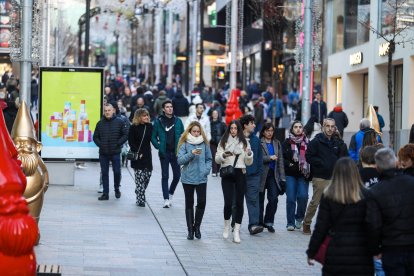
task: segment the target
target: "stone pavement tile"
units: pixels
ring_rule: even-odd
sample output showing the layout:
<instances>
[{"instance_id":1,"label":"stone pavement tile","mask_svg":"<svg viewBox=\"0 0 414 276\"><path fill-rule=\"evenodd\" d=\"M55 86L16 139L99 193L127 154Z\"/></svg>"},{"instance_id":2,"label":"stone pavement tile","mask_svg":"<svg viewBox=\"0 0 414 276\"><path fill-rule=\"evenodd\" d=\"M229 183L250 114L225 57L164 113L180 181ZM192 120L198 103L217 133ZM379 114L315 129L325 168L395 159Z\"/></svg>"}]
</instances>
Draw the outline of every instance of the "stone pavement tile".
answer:
<instances>
[{"instance_id":1,"label":"stone pavement tile","mask_svg":"<svg viewBox=\"0 0 414 276\"><path fill-rule=\"evenodd\" d=\"M310 238L299 231L286 232L286 223L285 196L279 197L278 211L275 220L276 234L264 232L255 236L249 235L247 228L248 218L246 209L241 231L242 244L233 244L231 233L228 240L222 239L223 221L223 198L221 189L220 178L208 178L207 203L205 214L201 228L202 240L188 241L184 210L184 195L181 182L177 187L172 208L162 208L163 202L161 187L161 171L157 155L154 151L153 160L154 170L147 192L147 206L143 208L135 206L134 182L131 169L122 168L122 196L119 200L114 198L112 186L110 190L110 201L98 202L99 165L95 163L87 163L87 169L76 170L75 186L55 186L51 185L46 195L40 222L41 238L40 245L35 248L39 263L61 264L65 275L93 275L88 273L100 272L105 275L186 275L179 262L183 265L189 275L310 275L320 275L320 266L310 267L306 264L305 251ZM110 183L112 183L112 173L110 173Z\"/></svg>"},{"instance_id":2,"label":"stone pavement tile","mask_svg":"<svg viewBox=\"0 0 414 276\"><path fill-rule=\"evenodd\" d=\"M122 275L166 275L169 270L174 271L174 275L184 275L183 271L151 212L148 208L139 208L135 206L134 195L128 195L127 188L133 193L133 180L127 171L123 168L122 197L118 200L114 199L112 194L110 200L106 202L100 202L96 199L99 195L96 191L98 187L99 175L99 165L88 162L88 168L84 170L77 170L75 177L75 186L55 186L51 184L46 195L40 222L41 240L39 245L35 248L38 263L47 264L60 264L64 275L119 275L122 271ZM142 274L137 268L137 259L142 259L152 264ZM138 250L145 252L145 258L133 255ZM161 269L159 273L145 273L155 268ZM99 271L83 269L86 267L99 267Z\"/></svg>"},{"instance_id":3,"label":"stone pavement tile","mask_svg":"<svg viewBox=\"0 0 414 276\"><path fill-rule=\"evenodd\" d=\"M247 211L245 207L244 217L241 229L241 244L233 244L232 239L232 233L227 241L222 238L223 220L223 199L220 178L209 178L207 186L207 202L205 214L201 227L202 239L198 241L186 241L186 225L184 211L184 195L181 183L177 187L174 196L174 203L171 209L162 209L162 198L159 178L154 178L154 173L147 191L147 198L162 227L179 258L190 275L200 275L196 273L202 269L203 274L206 267L213 274L220 274L220 268L227 275L235 275L239 273L243 275L289 275L291 270L294 275L298 268L310 275L320 275L320 267L309 267L306 262L306 256L305 251L309 241L309 236L305 236L299 230L292 233L286 231L286 221L285 196L279 197L278 210L275 219L275 225L276 233L272 234L267 231L254 236L250 235L247 228L248 220ZM156 158L153 162L155 171L159 170L159 162Z\"/></svg>"}]
</instances>

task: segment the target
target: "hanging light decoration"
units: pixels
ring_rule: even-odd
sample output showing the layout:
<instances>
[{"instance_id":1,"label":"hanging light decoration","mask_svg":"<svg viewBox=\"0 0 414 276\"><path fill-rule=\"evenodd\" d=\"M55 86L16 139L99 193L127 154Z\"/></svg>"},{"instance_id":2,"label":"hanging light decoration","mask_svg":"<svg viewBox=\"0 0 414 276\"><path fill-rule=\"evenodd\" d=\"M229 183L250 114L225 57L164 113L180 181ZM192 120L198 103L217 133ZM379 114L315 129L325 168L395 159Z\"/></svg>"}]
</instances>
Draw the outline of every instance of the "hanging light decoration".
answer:
<instances>
[{"instance_id":1,"label":"hanging light decoration","mask_svg":"<svg viewBox=\"0 0 414 276\"><path fill-rule=\"evenodd\" d=\"M21 30L20 26L22 17L22 13L21 2L17 0L11 0L12 7L10 12L11 24L10 53L10 58L12 62L18 62L22 60L22 45ZM31 61L33 66L37 67L40 65L42 48L41 42L42 36L41 20L42 16L42 0L34 0L32 8L32 46Z\"/></svg>"},{"instance_id":2,"label":"hanging light decoration","mask_svg":"<svg viewBox=\"0 0 414 276\"><path fill-rule=\"evenodd\" d=\"M322 37L321 30L322 32L321 23L321 9L320 2L321 1L317 0L312 2L312 45L311 58L314 72L320 70L321 58L321 45ZM304 50L303 46L304 42L304 18L303 13L296 21L295 30L297 39L295 49L295 71L299 72L304 61Z\"/></svg>"}]
</instances>

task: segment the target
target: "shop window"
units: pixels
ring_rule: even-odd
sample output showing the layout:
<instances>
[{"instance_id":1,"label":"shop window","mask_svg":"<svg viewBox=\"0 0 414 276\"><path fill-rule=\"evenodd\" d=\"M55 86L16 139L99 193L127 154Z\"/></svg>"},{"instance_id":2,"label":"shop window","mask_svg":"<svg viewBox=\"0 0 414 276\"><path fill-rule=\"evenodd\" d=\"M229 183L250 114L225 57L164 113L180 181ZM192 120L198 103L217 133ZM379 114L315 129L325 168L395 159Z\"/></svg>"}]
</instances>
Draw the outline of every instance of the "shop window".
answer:
<instances>
[{"instance_id":1,"label":"shop window","mask_svg":"<svg viewBox=\"0 0 414 276\"><path fill-rule=\"evenodd\" d=\"M341 103L342 103L342 78L337 78L336 81L336 104Z\"/></svg>"},{"instance_id":2,"label":"shop window","mask_svg":"<svg viewBox=\"0 0 414 276\"><path fill-rule=\"evenodd\" d=\"M414 18L414 0L397 1L395 0L381 0L379 7L380 9L380 15L379 26L378 28L383 35L394 33L395 30L394 25L394 20L395 22L396 32L403 29L414 25L413 16Z\"/></svg>"},{"instance_id":3,"label":"shop window","mask_svg":"<svg viewBox=\"0 0 414 276\"><path fill-rule=\"evenodd\" d=\"M370 0L333 0L332 11L333 16L332 19L333 27L332 48L333 52L341 51L364 43L369 40L369 29L361 23L369 24L370 20Z\"/></svg>"}]
</instances>

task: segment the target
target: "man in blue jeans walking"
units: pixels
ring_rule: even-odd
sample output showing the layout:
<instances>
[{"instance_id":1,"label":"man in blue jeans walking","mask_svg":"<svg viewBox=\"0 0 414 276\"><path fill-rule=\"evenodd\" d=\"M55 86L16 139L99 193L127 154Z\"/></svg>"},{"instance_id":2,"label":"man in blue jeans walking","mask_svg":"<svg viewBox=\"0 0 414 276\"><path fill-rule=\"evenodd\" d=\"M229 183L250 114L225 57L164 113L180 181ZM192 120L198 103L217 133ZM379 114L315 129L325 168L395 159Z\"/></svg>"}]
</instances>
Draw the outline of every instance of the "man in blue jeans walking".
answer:
<instances>
[{"instance_id":1,"label":"man in blue jeans walking","mask_svg":"<svg viewBox=\"0 0 414 276\"><path fill-rule=\"evenodd\" d=\"M162 173L162 186L164 201L163 209L171 207L173 195L179 181L181 174L180 167L177 162L177 155L176 157L177 146L179 139L184 130L183 124L180 118L174 116L172 101L168 100L162 104L163 112L154 122L154 124L151 141L155 148L159 150L159 155ZM173 173L173 178L170 187L168 187L169 171L169 165L171 165Z\"/></svg>"},{"instance_id":2,"label":"man in blue jeans walking","mask_svg":"<svg viewBox=\"0 0 414 276\"><path fill-rule=\"evenodd\" d=\"M121 198L121 193L119 189L120 186L121 176L120 155L122 146L128 139L128 126L124 121L115 115L115 108L109 104L104 105L104 115L101 120L97 123L93 137L95 143L99 148L99 157L101 169L103 185L103 193L97 200L109 200L109 162L112 163L114 178L115 198Z\"/></svg>"},{"instance_id":3,"label":"man in blue jeans walking","mask_svg":"<svg viewBox=\"0 0 414 276\"><path fill-rule=\"evenodd\" d=\"M254 117L251 115L243 115L239 120L242 126L245 137L249 141L251 148L254 157L252 166L246 166L246 190L245 195L249 218L248 229L251 235L259 233L263 231L263 226L259 225L259 216L260 210L259 197L259 193L263 163L263 154L260 145L260 141L258 137L254 133L255 128Z\"/></svg>"}]
</instances>

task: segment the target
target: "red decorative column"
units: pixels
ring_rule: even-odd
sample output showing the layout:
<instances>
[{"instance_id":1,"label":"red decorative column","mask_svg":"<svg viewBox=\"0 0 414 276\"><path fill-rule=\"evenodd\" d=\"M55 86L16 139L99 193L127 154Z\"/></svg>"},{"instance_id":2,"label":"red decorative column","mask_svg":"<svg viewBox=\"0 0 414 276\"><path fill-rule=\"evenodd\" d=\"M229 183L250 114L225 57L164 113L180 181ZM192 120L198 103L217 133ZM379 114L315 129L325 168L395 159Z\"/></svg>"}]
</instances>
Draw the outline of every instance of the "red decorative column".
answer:
<instances>
[{"instance_id":1,"label":"red decorative column","mask_svg":"<svg viewBox=\"0 0 414 276\"><path fill-rule=\"evenodd\" d=\"M226 114L226 118L225 120L227 125L233 120L235 120L241 117L242 113L239 106L238 98L240 97L241 91L238 89L233 89L231 92L230 97L227 104L225 114Z\"/></svg>"},{"instance_id":2,"label":"red decorative column","mask_svg":"<svg viewBox=\"0 0 414 276\"><path fill-rule=\"evenodd\" d=\"M26 186L26 178L20 166L20 162L17 159L17 152L5 126L3 112L0 110L0 154L1 158L0 167L0 269L1 275L7 276L16 275L36 275L36 261L33 247L36 242L38 235L38 228L34 219L28 214L29 212L25 198L22 196Z\"/></svg>"}]
</instances>

